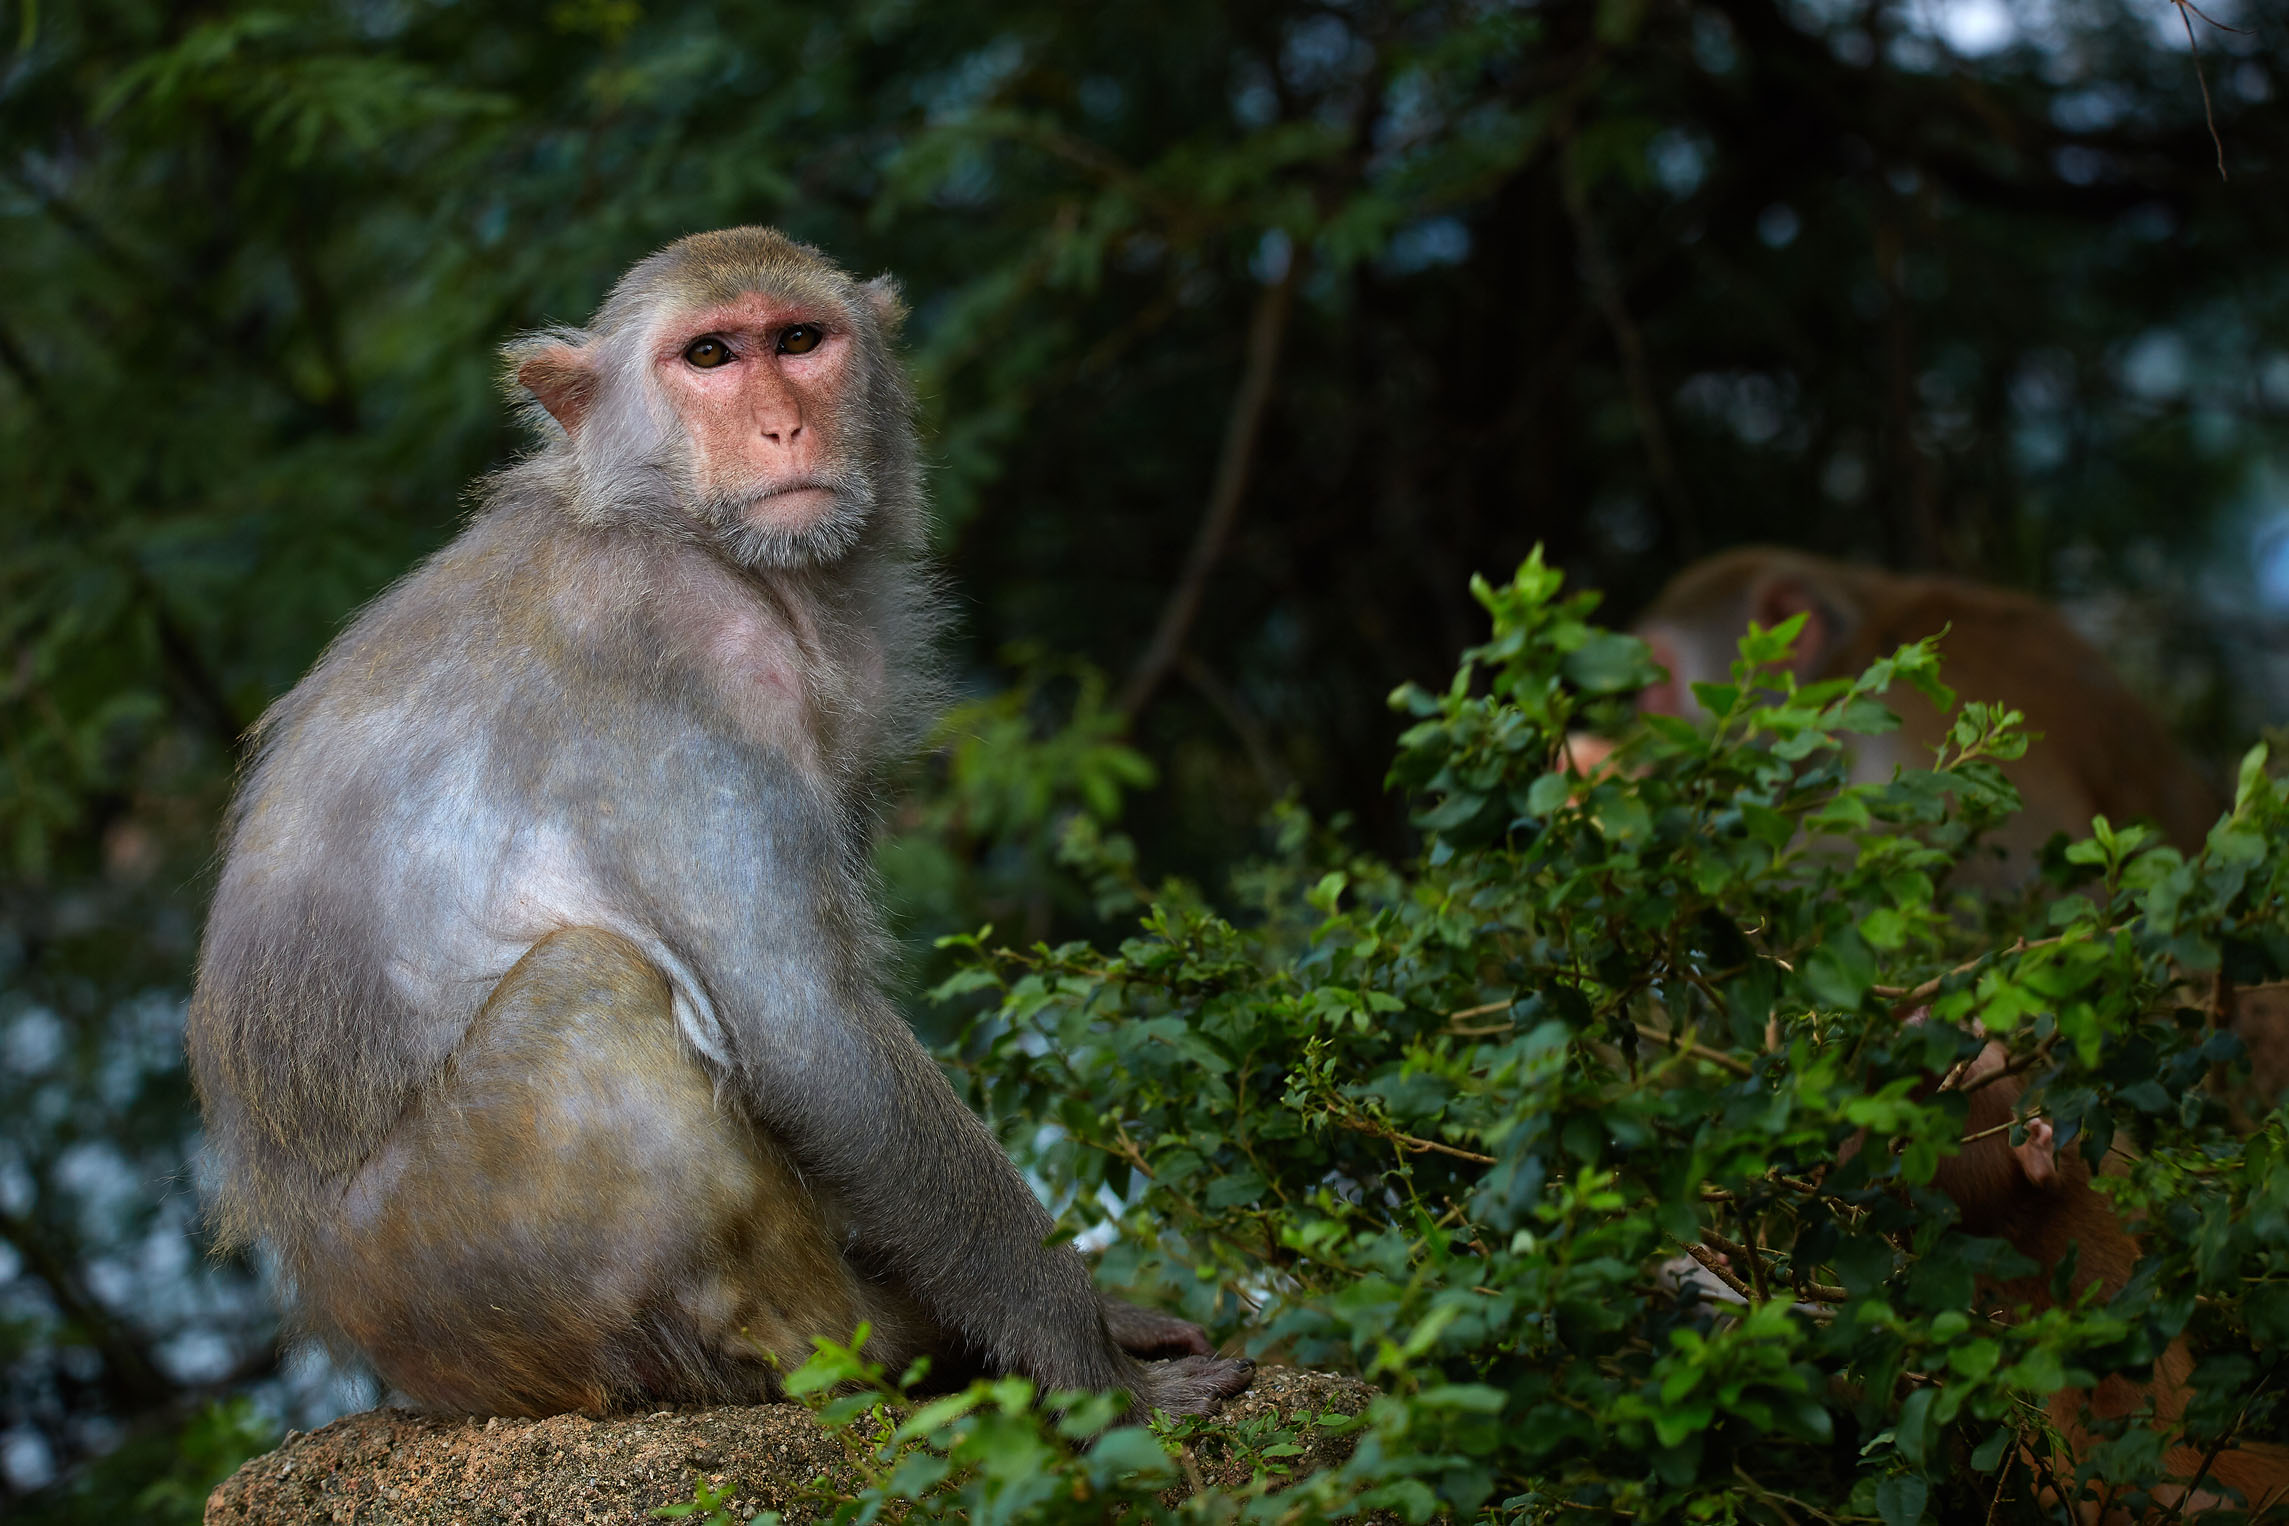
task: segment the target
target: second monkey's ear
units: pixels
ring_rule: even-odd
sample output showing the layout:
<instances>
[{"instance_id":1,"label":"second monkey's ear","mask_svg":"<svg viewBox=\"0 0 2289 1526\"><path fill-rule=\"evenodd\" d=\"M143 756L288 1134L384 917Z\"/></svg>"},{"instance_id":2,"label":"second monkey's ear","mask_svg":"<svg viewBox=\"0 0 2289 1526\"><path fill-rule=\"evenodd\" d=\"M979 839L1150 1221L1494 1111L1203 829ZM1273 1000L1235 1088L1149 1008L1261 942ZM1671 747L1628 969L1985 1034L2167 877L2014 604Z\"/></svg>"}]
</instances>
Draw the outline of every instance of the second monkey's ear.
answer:
<instances>
[{"instance_id":1,"label":"second monkey's ear","mask_svg":"<svg viewBox=\"0 0 2289 1526\"><path fill-rule=\"evenodd\" d=\"M513 380L530 395L570 434L576 432L593 402L600 382L589 356L581 349L567 343L550 343L531 348L518 356Z\"/></svg>"},{"instance_id":2,"label":"second monkey's ear","mask_svg":"<svg viewBox=\"0 0 2289 1526\"><path fill-rule=\"evenodd\" d=\"M909 312L894 277L884 274L862 284L861 289L886 338L892 338L898 335Z\"/></svg>"}]
</instances>

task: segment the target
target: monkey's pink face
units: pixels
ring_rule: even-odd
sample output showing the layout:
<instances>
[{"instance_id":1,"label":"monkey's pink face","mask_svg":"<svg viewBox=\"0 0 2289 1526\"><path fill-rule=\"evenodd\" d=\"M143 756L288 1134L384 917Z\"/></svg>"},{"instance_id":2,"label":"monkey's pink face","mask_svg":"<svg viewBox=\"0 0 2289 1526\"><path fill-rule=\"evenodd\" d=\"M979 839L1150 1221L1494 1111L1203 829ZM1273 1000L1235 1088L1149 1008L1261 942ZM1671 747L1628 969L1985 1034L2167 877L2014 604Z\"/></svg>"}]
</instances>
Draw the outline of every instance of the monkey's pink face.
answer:
<instances>
[{"instance_id":1,"label":"monkey's pink face","mask_svg":"<svg viewBox=\"0 0 2289 1526\"><path fill-rule=\"evenodd\" d=\"M836 506L840 441L837 436L854 341L841 314L762 293L750 293L728 303L678 316L662 329L652 356L654 374L663 395L682 421L690 444L697 489L704 500L744 505L743 516L751 527L800 535L830 515Z\"/></svg>"}]
</instances>

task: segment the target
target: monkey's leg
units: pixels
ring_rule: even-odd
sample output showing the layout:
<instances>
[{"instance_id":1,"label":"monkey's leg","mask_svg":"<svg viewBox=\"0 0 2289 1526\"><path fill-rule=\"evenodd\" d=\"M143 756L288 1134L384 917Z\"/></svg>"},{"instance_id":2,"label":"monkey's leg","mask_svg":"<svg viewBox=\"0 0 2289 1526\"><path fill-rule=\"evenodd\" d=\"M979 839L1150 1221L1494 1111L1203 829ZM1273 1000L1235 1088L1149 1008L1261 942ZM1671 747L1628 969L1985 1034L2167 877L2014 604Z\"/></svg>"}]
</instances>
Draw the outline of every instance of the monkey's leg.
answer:
<instances>
[{"instance_id":1,"label":"monkey's leg","mask_svg":"<svg viewBox=\"0 0 2289 1526\"><path fill-rule=\"evenodd\" d=\"M624 938L588 928L563 930L538 943L499 983L445 1069L353 1181L302 1278L305 1306L368 1356L385 1379L421 1401L472 1412L543 1413L654 1402L756 1400L775 1391L774 1363L789 1371L810 1355L812 1334L848 1339L861 1319L896 1323L898 1309L846 1266L825 1212L782 1153L731 1106L679 1040L666 979ZM895 1365L914 1355L912 1328L870 1341L869 1354Z\"/></svg>"}]
</instances>

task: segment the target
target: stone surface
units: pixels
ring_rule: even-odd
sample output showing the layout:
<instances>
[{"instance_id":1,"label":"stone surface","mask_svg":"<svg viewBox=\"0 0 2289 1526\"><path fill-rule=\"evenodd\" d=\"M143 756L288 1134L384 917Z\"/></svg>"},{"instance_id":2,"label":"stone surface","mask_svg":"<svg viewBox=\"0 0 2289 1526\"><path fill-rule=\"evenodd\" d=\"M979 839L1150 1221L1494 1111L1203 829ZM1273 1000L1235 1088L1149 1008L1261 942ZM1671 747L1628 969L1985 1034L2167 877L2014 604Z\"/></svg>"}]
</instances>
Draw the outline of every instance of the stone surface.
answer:
<instances>
[{"instance_id":1,"label":"stone surface","mask_svg":"<svg viewBox=\"0 0 2289 1526\"><path fill-rule=\"evenodd\" d=\"M735 1521L758 1507L786 1510L790 1521L812 1520L818 1512L788 1492L815 1478L849 1479L844 1448L797 1405L677 1410L599 1420L569 1414L536 1420L475 1419L379 1409L345 1418L313 1433L291 1435L277 1450L251 1460L215 1490L205 1511L207 1526L619 1526L652 1521L653 1509L693 1498L695 1476L739 1488L729 1503ZM1354 1378L1263 1366L1250 1390L1224 1406L1218 1428L1242 1429L1266 1417L1360 1411L1373 1391ZM1238 1484L1247 1478L1245 1458L1208 1437L1194 1447L1194 1464L1208 1483ZM1322 1437L1296 1463L1298 1473L1335 1464L1348 1452L1348 1439Z\"/></svg>"}]
</instances>

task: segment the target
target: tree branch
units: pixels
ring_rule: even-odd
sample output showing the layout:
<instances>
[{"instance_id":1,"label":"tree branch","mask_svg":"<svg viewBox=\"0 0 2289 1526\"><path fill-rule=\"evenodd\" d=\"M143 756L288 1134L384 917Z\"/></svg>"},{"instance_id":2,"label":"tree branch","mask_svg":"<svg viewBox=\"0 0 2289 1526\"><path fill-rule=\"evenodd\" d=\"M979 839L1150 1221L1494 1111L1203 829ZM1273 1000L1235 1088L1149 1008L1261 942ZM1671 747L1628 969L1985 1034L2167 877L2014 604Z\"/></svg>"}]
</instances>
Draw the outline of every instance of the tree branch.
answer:
<instances>
[{"instance_id":1,"label":"tree branch","mask_svg":"<svg viewBox=\"0 0 2289 1526\"><path fill-rule=\"evenodd\" d=\"M1156 631L1123 690L1119 707L1132 723L1177 661L1204 596L1206 582L1225 549L1244 492L1272 387L1303 256L1300 250L1291 257L1287 270L1259 295L1248 335L1245 368L1232 405L1209 499L1181 576L1164 606Z\"/></svg>"},{"instance_id":2,"label":"tree branch","mask_svg":"<svg viewBox=\"0 0 2289 1526\"><path fill-rule=\"evenodd\" d=\"M100 1304L84 1284L76 1267L30 1217L0 1212L0 1237L15 1247L23 1259L25 1269L45 1285L63 1318L81 1333L103 1360L104 1386L124 1410L135 1411L168 1402L178 1390L153 1364L141 1339Z\"/></svg>"},{"instance_id":3,"label":"tree branch","mask_svg":"<svg viewBox=\"0 0 2289 1526\"><path fill-rule=\"evenodd\" d=\"M1609 329L1620 361L1628 400L1656 488L1666 504L1680 554L1690 557L1698 547L1699 537L1696 517L1676 466L1659 406L1653 391L1643 340L1626 304L1622 287L1592 212L1569 130L1556 158L1562 197L1581 257L1582 269L1594 302Z\"/></svg>"}]
</instances>

